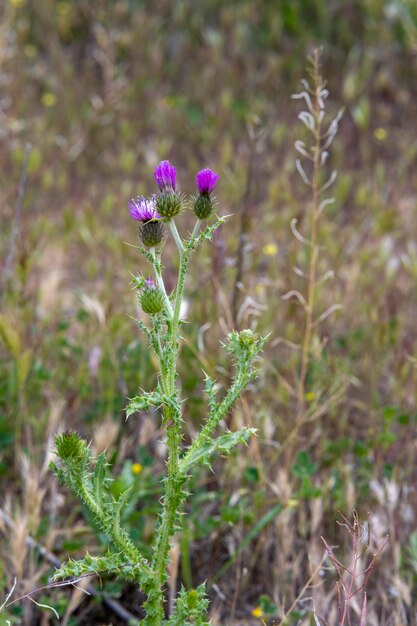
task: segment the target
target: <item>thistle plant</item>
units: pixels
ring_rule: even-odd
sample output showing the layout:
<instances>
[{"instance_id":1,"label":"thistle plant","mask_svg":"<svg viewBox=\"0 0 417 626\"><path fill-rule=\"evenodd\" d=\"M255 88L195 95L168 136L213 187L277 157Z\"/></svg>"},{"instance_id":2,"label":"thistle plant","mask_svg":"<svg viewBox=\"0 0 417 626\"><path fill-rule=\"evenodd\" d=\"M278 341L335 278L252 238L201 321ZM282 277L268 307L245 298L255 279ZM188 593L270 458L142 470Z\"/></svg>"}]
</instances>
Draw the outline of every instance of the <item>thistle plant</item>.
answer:
<instances>
[{"instance_id":1,"label":"thistle plant","mask_svg":"<svg viewBox=\"0 0 417 626\"><path fill-rule=\"evenodd\" d=\"M130 496L130 488L116 500L109 491L110 473L104 452L94 459L88 444L75 433L67 432L56 437L57 462L50 465L60 482L70 488L90 510L96 522L109 538L109 548L105 554L95 557L88 554L82 560L71 560L55 572L55 579L105 572L134 581L146 594L144 626L168 626L208 625L207 606L204 584L193 590L181 589L170 615L166 615L164 596L168 573L170 545L175 534L181 531L184 504L187 498L186 483L197 464L209 465L215 453L228 454L238 444L247 442L255 429L246 427L236 432L225 431L223 420L250 381L256 374L254 363L266 340L249 330L231 332L224 346L233 359L235 372L228 389L219 398L216 392L218 385L214 379L206 374L204 388L208 403L207 414L199 433L188 446L184 445L184 410L177 367L182 333L181 305L191 256L205 240L210 241L216 229L224 223L226 217L218 217L210 224L202 224L215 213L213 193L219 176L207 167L196 175L197 195L191 200L197 223L188 239L181 237L174 218L187 206L187 199L177 191L175 167L168 161L162 161L153 174L159 191L149 199L141 197L128 203L130 214L139 224L140 248L152 268L153 277L134 276L134 282L139 304L149 320L149 324L137 319L138 327L145 333L159 365L156 387L152 392L141 392L130 400L126 410L127 417L154 408L160 408L167 444L167 465L161 511L150 558L144 558L121 523L121 513ZM175 289L170 294L165 285L161 256L168 232L173 237L179 253L179 270Z\"/></svg>"}]
</instances>

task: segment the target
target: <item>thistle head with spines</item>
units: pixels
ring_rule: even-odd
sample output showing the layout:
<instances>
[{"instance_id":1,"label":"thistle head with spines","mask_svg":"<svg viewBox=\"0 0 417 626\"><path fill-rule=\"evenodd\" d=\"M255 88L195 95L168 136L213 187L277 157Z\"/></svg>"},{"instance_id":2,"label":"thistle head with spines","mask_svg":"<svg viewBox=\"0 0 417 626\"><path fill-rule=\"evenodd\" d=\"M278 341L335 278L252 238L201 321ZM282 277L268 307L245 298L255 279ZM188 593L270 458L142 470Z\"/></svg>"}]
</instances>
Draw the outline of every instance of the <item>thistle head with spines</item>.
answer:
<instances>
[{"instance_id":1,"label":"thistle head with spines","mask_svg":"<svg viewBox=\"0 0 417 626\"><path fill-rule=\"evenodd\" d=\"M166 239L166 226L176 238L177 246L179 237L174 224L174 218L178 216L187 205L187 198L177 190L177 171L170 161L162 160L154 171L154 178L158 188L157 192L150 197L139 196L128 203L128 207L131 215L139 224L139 236L146 256L155 259L155 255L160 255L161 251ZM191 205L199 223L209 218L214 212L214 199L212 195L220 176L209 168L205 168L196 173L196 183L198 194L192 197ZM162 312L167 300L160 286L155 284L152 279L148 279L139 296L139 303L143 311L151 316Z\"/></svg>"}]
</instances>

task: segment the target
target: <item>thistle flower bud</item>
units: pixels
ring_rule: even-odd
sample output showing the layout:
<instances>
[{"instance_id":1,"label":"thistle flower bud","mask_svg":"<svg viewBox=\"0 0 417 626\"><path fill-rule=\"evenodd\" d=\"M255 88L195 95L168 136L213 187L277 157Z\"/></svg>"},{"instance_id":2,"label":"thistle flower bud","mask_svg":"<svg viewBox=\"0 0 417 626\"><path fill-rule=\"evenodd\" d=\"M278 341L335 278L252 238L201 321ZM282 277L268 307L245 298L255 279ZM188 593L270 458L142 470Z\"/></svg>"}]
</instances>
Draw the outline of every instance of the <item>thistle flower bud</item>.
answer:
<instances>
[{"instance_id":1,"label":"thistle flower bud","mask_svg":"<svg viewBox=\"0 0 417 626\"><path fill-rule=\"evenodd\" d=\"M210 196L216 185L219 177L217 173L208 168L206 168L197 173L196 178L196 182L199 193L194 202L194 213L201 220L206 219L210 216L214 208L214 204Z\"/></svg>"},{"instance_id":2,"label":"thistle flower bud","mask_svg":"<svg viewBox=\"0 0 417 626\"><path fill-rule=\"evenodd\" d=\"M140 295L140 299L139 299L142 310L146 313L150 315L155 315L162 312L164 307L164 296L161 290L157 286L152 278L150 278L145 282L145 286L143 290Z\"/></svg>"},{"instance_id":3,"label":"thistle flower bud","mask_svg":"<svg viewBox=\"0 0 417 626\"><path fill-rule=\"evenodd\" d=\"M217 183L219 176L216 172L212 171L210 168L206 168L197 173L196 178L196 183L200 194L205 194L210 195L213 191Z\"/></svg>"},{"instance_id":4,"label":"thistle flower bud","mask_svg":"<svg viewBox=\"0 0 417 626\"><path fill-rule=\"evenodd\" d=\"M176 168L167 160L165 160L160 162L160 163L155 170L154 175L158 187L161 192L166 191L175 191L176 185Z\"/></svg>"},{"instance_id":5,"label":"thistle flower bud","mask_svg":"<svg viewBox=\"0 0 417 626\"><path fill-rule=\"evenodd\" d=\"M201 220L207 219L212 213L214 208L212 200L208 194L201 194L195 198L194 205L193 210L194 208L194 215Z\"/></svg>"},{"instance_id":6,"label":"thistle flower bud","mask_svg":"<svg viewBox=\"0 0 417 626\"><path fill-rule=\"evenodd\" d=\"M168 160L164 160L155 168L154 177L159 189L159 193L155 198L155 205L157 210L160 215L167 220L169 220L179 213L181 210L182 199L180 194L176 192L176 169Z\"/></svg>"},{"instance_id":7,"label":"thistle flower bud","mask_svg":"<svg viewBox=\"0 0 417 626\"><path fill-rule=\"evenodd\" d=\"M143 223L139 230L140 237L143 244L147 247L157 247L163 241L164 237L164 229L161 220L156 219Z\"/></svg>"},{"instance_id":8,"label":"thistle flower bud","mask_svg":"<svg viewBox=\"0 0 417 626\"><path fill-rule=\"evenodd\" d=\"M64 461L71 461L75 463L85 462L89 457L89 452L87 442L80 437L77 433L67 431L55 437L56 454Z\"/></svg>"},{"instance_id":9,"label":"thistle flower bud","mask_svg":"<svg viewBox=\"0 0 417 626\"><path fill-rule=\"evenodd\" d=\"M182 200L181 195L173 191L163 191L157 195L155 201L157 210L160 215L164 218L168 220L175 216L181 211Z\"/></svg>"},{"instance_id":10,"label":"thistle flower bud","mask_svg":"<svg viewBox=\"0 0 417 626\"><path fill-rule=\"evenodd\" d=\"M225 345L228 351L236 356L238 360L242 360L253 359L262 348L265 342L257 333L250 330L250 329L239 331L232 331L228 337L228 343Z\"/></svg>"}]
</instances>

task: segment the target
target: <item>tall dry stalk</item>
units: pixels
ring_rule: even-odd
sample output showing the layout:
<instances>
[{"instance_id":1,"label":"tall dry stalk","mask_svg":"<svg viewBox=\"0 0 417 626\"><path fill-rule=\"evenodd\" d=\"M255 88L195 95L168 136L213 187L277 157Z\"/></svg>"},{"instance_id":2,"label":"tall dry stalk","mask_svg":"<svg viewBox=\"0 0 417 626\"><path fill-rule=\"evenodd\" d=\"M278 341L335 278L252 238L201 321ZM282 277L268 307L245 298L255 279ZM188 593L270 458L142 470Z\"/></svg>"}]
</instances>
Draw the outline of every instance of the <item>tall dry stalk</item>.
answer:
<instances>
[{"instance_id":1,"label":"tall dry stalk","mask_svg":"<svg viewBox=\"0 0 417 626\"><path fill-rule=\"evenodd\" d=\"M324 85L322 78L319 72L319 60L317 52L313 58L313 89L312 93L313 99L312 113L313 123L311 127L314 143L312 150L313 169L311 185L312 193L312 204L310 214L310 249L308 275L307 302L305 309L306 313L304 337L302 348L301 368L297 391L298 413L304 411L306 378L313 326L313 313L315 300L317 264L319 253L319 246L317 245L318 223L320 215L320 201L319 179L322 157L322 126L324 106L322 96ZM300 171L300 164L297 169ZM308 118L309 123L312 118Z\"/></svg>"},{"instance_id":2,"label":"tall dry stalk","mask_svg":"<svg viewBox=\"0 0 417 626\"><path fill-rule=\"evenodd\" d=\"M302 80L303 90L291 97L305 101L306 109L299 113L298 117L308 130L311 141L296 140L295 147L300 156L296 161L296 168L303 182L310 189L311 197L308 213L308 227L305 236L298 230L296 217L291 222L291 230L296 240L308 249L306 269L294 268L295 273L305 281L305 288L301 290L292 289L283 296L284 300L295 298L302 307L305 315L301 340L299 344L290 344L301 351L299 373L293 391L296 403L296 416L294 427L285 443L294 441L303 423L307 420L311 421L321 415L325 406L329 408L339 402L346 386L345 382L330 385L325 398L320 407L316 402L307 407L306 397L308 377L315 330L329 315L342 307L338 304L333 304L321 313L317 311L317 287L333 276L333 272L327 271L320 277L318 265L320 251L319 236L319 224L324 208L335 201L330 197L325 194L333 184L337 175L334 169L329 176L326 172L326 165L329 155L328 150L335 137L342 114L341 110L329 123L325 119L325 102L329 94L320 72L320 52L316 49L311 58L310 80Z\"/></svg>"}]
</instances>

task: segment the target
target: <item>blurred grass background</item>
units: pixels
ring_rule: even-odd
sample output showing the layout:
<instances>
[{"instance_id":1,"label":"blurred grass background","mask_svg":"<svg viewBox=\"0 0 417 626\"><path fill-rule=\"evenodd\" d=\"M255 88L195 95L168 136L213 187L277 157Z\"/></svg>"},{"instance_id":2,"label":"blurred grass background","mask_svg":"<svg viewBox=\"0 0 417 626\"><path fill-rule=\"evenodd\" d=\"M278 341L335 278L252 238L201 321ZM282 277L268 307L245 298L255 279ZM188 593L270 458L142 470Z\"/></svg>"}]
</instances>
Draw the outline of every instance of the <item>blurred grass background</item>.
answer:
<instances>
[{"instance_id":1,"label":"blurred grass background","mask_svg":"<svg viewBox=\"0 0 417 626\"><path fill-rule=\"evenodd\" d=\"M190 437L202 420L201 369L227 382L231 370L219 344L231 328L250 326L271 335L260 377L232 415L228 426L250 423L259 429L259 437L225 464L219 458L214 473L202 473L193 480L183 535L173 550L172 591L181 580L187 587L207 580L214 626L310 623L313 594L319 616L334 624L337 606L332 575L319 566L324 552L319 535L349 551L335 522L339 508L348 516L355 506L364 520L370 511L376 545L388 531L391 537L374 573L368 596L368 624L417 624L414 599L417 592L416 396L417 338L417 146L416 121L417 6L413 0L285 0L193 1L85 0L7 0L0 6L0 203L1 207L0 434L2 509L14 527L1 522L0 577L4 597L16 576L20 594L46 583L51 567L26 541L29 535L60 557L98 551L107 539L91 529L87 513L57 487L47 470L54 432L71 427L90 439L95 452L107 448L115 477L114 494L133 481L137 486L125 516L133 535L146 552L154 527L164 465L163 434L157 414L123 420L126 398L153 384L154 360L130 316L137 315L129 274L148 271L136 248L137 234L125 206L132 196L153 191L152 172L159 160L168 158L176 165L183 192L194 193L194 172L208 165L221 174L217 194L221 213L234 214L213 244L195 258L188 287L189 309L181 369ZM286 291L303 287L293 268L306 266L306 251L291 237L290 220L296 216L301 230L307 225L308 195L295 170L294 141L304 135L291 94L299 90L308 55L316 45L323 46L323 73L330 89L329 116L346 107L341 128L331 151L331 166L340 171L333 192L336 202L327 208L320 225L320 271L334 270L335 278L319 287L320 310L339 302L343 309L319 326L313 340L307 383L308 420L294 431L295 403L290 389L296 384L301 358L289 345L302 341L303 313L293 302L281 300ZM70 590L54 590L35 597L55 607L70 625L120 623L102 604ZM56 624L54 615L25 601L0 614L0 624ZM120 581L102 579L102 591L139 616L140 597ZM26 188L19 218L16 205L26 146L30 144ZM167 245L166 268L176 264L173 246ZM192 215L180 217L182 233L192 228ZM312 585L299 597L310 576Z\"/></svg>"}]
</instances>

